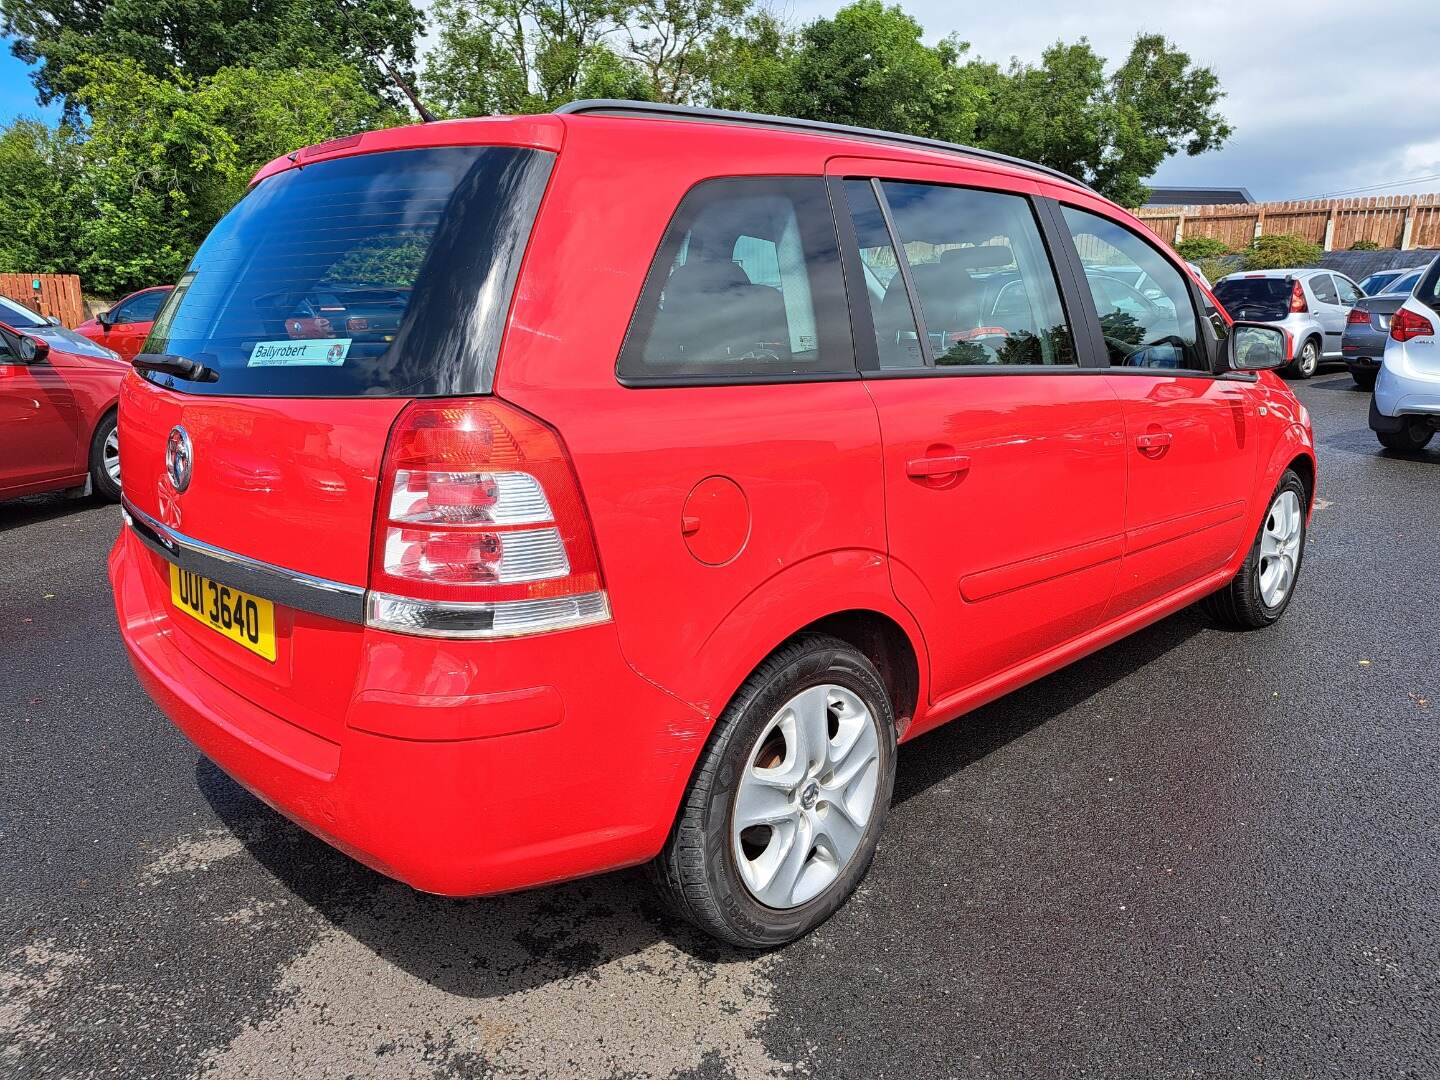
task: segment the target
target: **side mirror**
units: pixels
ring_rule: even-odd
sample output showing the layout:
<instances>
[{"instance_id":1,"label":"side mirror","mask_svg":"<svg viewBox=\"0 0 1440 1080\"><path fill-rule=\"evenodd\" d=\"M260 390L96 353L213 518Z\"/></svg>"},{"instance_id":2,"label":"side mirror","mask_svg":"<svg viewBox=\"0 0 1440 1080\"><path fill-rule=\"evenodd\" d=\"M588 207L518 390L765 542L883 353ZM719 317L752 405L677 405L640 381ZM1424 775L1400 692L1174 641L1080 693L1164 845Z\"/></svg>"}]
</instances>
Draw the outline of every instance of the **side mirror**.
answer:
<instances>
[{"instance_id":1,"label":"side mirror","mask_svg":"<svg viewBox=\"0 0 1440 1080\"><path fill-rule=\"evenodd\" d=\"M1226 340L1227 362L1230 370L1245 372L1277 369L1286 363L1286 350L1287 338L1285 332L1273 326L1261 323L1234 322Z\"/></svg>"},{"instance_id":2,"label":"side mirror","mask_svg":"<svg viewBox=\"0 0 1440 1080\"><path fill-rule=\"evenodd\" d=\"M49 345L43 340L25 335L6 323L0 322L0 341L7 347L5 351L19 363L28 364L42 360L48 355ZM4 359L0 359L0 364L6 363Z\"/></svg>"},{"instance_id":3,"label":"side mirror","mask_svg":"<svg viewBox=\"0 0 1440 1080\"><path fill-rule=\"evenodd\" d=\"M19 335L17 350L20 360L28 364L44 360L49 351L49 344L43 340L25 335Z\"/></svg>"},{"instance_id":4,"label":"side mirror","mask_svg":"<svg viewBox=\"0 0 1440 1080\"><path fill-rule=\"evenodd\" d=\"M96 320L99 325L107 331L111 329L115 324L114 316L115 312L113 308L96 314Z\"/></svg>"}]
</instances>

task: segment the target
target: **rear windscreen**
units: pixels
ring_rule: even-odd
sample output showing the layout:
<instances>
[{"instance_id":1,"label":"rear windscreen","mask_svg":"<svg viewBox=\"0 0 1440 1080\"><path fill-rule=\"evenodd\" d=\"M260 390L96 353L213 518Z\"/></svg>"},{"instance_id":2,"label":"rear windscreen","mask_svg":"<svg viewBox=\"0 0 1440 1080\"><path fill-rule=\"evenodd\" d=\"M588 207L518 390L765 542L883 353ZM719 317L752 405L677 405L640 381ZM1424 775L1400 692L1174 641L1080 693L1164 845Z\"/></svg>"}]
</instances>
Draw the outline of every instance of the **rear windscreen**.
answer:
<instances>
[{"instance_id":1,"label":"rear windscreen","mask_svg":"<svg viewBox=\"0 0 1440 1080\"><path fill-rule=\"evenodd\" d=\"M147 378L187 393L253 396L424 396L489 392L514 280L554 156L541 151L504 147L445 147L366 154L306 165L263 180L212 230L161 310L143 351L198 360L219 375L214 382L190 382L151 372Z\"/></svg>"},{"instance_id":2,"label":"rear windscreen","mask_svg":"<svg viewBox=\"0 0 1440 1080\"><path fill-rule=\"evenodd\" d=\"M1291 280L1286 278L1243 278L1221 281L1214 289L1214 294L1232 317L1253 319L1282 318L1287 315L1293 287Z\"/></svg>"}]
</instances>

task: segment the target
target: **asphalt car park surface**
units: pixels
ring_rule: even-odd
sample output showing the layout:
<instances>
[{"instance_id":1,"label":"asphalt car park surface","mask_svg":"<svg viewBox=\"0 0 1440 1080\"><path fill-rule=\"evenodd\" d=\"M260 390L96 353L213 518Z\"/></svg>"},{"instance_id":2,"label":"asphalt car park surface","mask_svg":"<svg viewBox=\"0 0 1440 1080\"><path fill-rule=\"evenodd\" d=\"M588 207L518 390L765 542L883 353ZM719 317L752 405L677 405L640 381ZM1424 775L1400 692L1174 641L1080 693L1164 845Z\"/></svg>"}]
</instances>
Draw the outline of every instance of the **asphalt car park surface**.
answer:
<instances>
[{"instance_id":1,"label":"asphalt car park surface","mask_svg":"<svg viewBox=\"0 0 1440 1080\"><path fill-rule=\"evenodd\" d=\"M1314 418L1322 483L1298 593L1285 619L1270 631L1235 635L1186 611L904 748L895 803L875 866L855 898L811 937L766 957L727 951L661 915L638 871L476 902L429 898L363 869L270 811L199 756L139 691L117 637L102 560L120 522L117 508L47 497L0 506L0 1076L240 1077L604 1076L1031 1077L1440 1076L1440 736L1440 447L1410 459L1382 453L1366 424L1367 397L1341 372L1297 387Z\"/></svg>"}]
</instances>

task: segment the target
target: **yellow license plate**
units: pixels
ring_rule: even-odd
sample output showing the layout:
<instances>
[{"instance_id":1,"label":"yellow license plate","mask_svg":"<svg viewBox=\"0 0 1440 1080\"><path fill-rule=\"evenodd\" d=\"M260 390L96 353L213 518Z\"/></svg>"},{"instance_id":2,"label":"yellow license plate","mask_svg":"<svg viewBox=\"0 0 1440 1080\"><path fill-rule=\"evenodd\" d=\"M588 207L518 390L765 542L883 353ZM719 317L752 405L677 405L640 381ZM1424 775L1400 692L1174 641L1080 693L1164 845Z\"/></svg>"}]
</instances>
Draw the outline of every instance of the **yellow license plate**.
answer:
<instances>
[{"instance_id":1,"label":"yellow license plate","mask_svg":"<svg viewBox=\"0 0 1440 1080\"><path fill-rule=\"evenodd\" d=\"M209 580L194 571L184 570L172 563L169 567L172 601L176 608L243 647L272 662L276 659L273 602Z\"/></svg>"}]
</instances>

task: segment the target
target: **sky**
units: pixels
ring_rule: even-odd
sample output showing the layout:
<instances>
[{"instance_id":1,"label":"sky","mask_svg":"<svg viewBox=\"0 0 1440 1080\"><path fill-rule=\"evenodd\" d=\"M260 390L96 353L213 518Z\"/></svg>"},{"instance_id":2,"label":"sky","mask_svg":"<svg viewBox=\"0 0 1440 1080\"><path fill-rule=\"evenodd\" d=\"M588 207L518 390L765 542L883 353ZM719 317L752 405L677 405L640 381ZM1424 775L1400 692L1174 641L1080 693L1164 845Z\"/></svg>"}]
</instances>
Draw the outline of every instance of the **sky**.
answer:
<instances>
[{"instance_id":1,"label":"sky","mask_svg":"<svg viewBox=\"0 0 1440 1080\"><path fill-rule=\"evenodd\" d=\"M1052 42L1087 37L1102 55L1118 64L1138 33L1162 32L1197 62L1215 69L1227 94L1220 107L1236 131L1223 149L1194 158L1182 156L1167 161L1150 181L1156 185L1244 186L1258 200L1298 199L1336 194L1383 195L1440 190L1440 3L1435 0L1376 0L1364 5L1334 0L1231 0L1165 5L1134 0L1034 0L1008 5L1002 18L990 4L949 0L900 0L935 41L953 32L972 44L972 54L1004 64L1012 55L1031 62ZM26 70L6 49L0 57L0 124L22 114L54 118L56 110L36 106ZM840 0L771 0L794 23L834 13Z\"/></svg>"}]
</instances>

